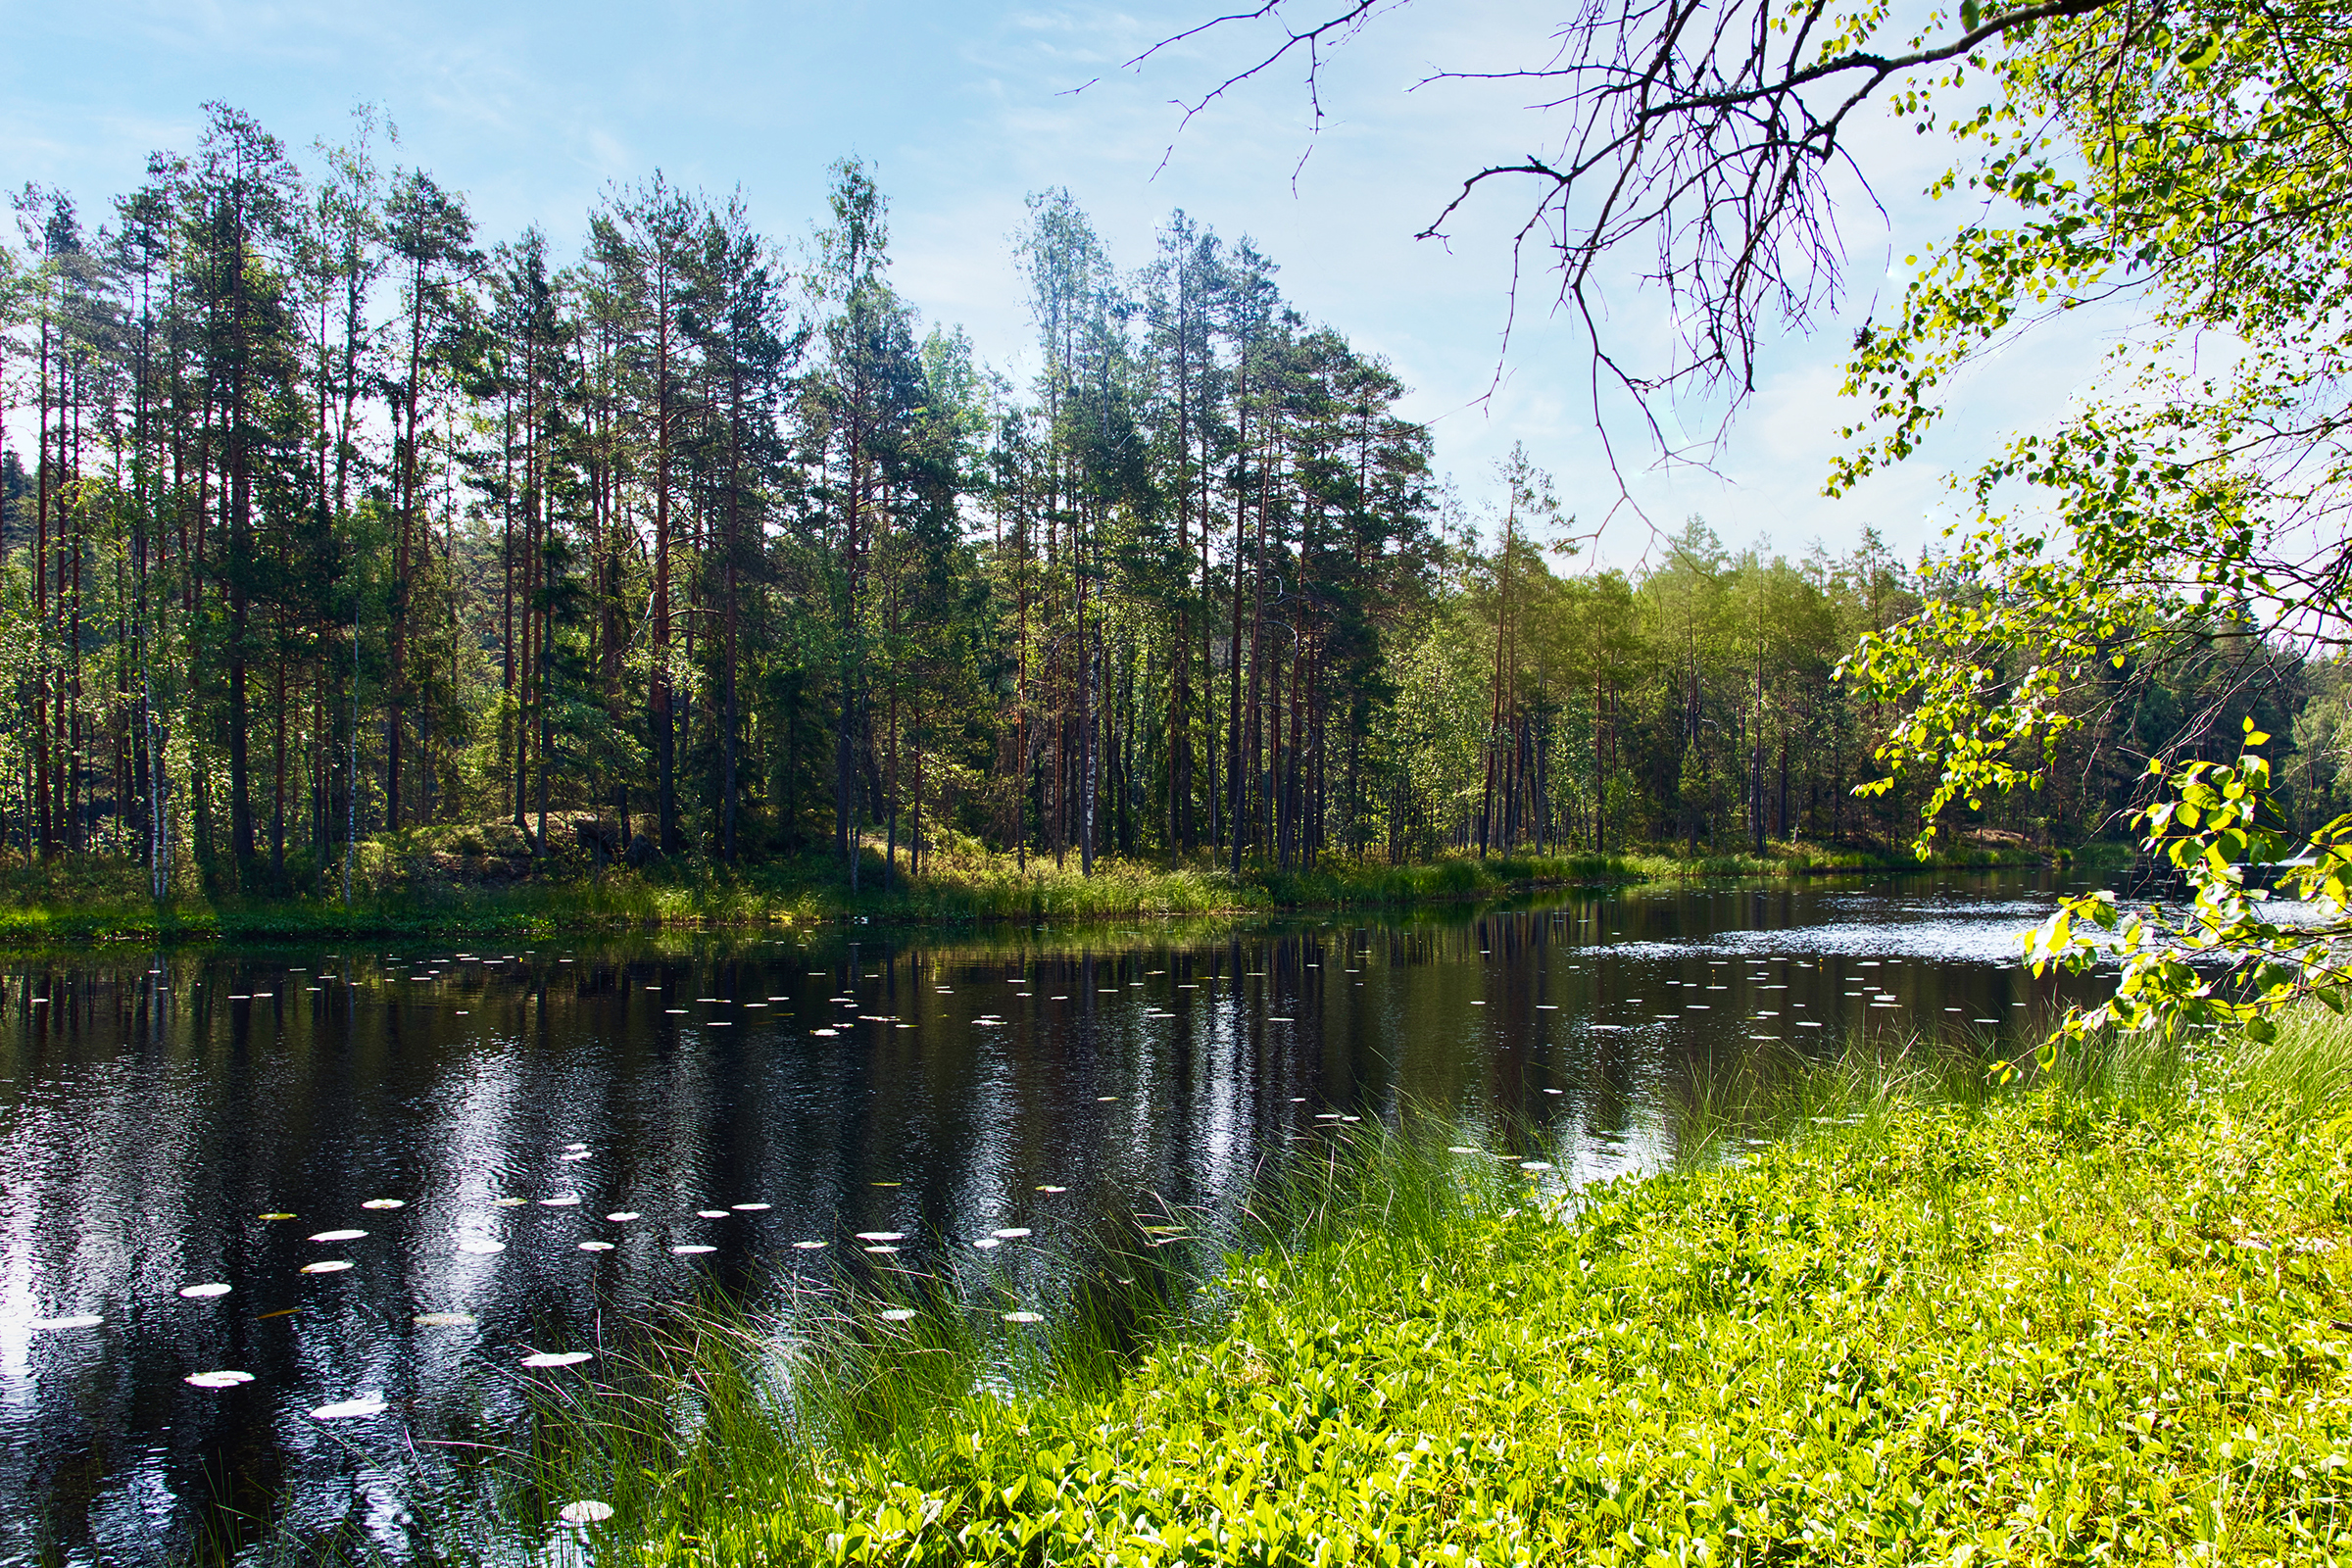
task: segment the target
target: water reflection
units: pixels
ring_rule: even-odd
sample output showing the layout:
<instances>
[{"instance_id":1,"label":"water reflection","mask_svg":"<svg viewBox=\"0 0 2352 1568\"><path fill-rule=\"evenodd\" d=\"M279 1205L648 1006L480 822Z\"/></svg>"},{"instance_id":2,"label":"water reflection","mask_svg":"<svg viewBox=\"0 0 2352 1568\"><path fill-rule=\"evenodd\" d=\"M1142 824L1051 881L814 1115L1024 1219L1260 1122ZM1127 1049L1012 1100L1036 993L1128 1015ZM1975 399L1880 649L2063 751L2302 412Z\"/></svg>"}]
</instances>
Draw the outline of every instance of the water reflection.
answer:
<instances>
[{"instance_id":1,"label":"water reflection","mask_svg":"<svg viewBox=\"0 0 2352 1568\"><path fill-rule=\"evenodd\" d=\"M1025 1308L1054 1300L1077 1239L1111 1224L1235 1201L1262 1160L1329 1118L1390 1116L1407 1102L1551 1133L1568 1179L1587 1181L1655 1164L1673 1138L1671 1088L1775 1041L1827 1050L1853 1032L1986 1039L2030 1025L2052 992L2015 967L2015 930L2047 909L2048 888L2017 874L1822 888L1642 892L1397 923L1319 922L1205 938L1167 929L845 944L821 938L572 947L94 955L0 969L0 1424L11 1462L0 1477L0 1561L155 1562L184 1551L197 1528L255 1543L272 1528L360 1530L395 1557L412 1551L434 1442L495 1440L522 1418L528 1380L592 1375L596 1362L523 1367L526 1356L606 1351L656 1308L716 1279L742 1285L842 1267L956 1271ZM205 1388L186 1378L230 1370L252 1381Z\"/></svg>"}]
</instances>

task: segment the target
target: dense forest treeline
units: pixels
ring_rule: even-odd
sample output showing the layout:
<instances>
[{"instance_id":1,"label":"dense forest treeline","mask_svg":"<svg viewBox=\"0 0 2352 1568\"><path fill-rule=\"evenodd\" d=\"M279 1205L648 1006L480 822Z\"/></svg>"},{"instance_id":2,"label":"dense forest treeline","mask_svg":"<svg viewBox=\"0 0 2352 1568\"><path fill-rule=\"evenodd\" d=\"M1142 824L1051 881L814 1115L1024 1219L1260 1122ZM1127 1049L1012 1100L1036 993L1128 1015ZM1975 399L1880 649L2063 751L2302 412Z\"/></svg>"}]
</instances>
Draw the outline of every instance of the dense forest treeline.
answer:
<instances>
[{"instance_id":1,"label":"dense forest treeline","mask_svg":"<svg viewBox=\"0 0 2352 1568\"><path fill-rule=\"evenodd\" d=\"M609 193L568 261L536 229L493 243L428 172L395 166L372 113L304 171L248 116L216 105L194 152L152 158L145 182L93 223L67 194L28 186L16 198L24 250L0 250L0 551L5 553L0 844L30 858L100 852L149 864L159 893L186 878L243 893L331 890L368 837L435 824L512 821L544 851L554 834L602 856L757 858L873 845L897 867L949 845L1092 862L1099 854L1299 866L1328 856L1412 859L1446 851L1900 837L1910 805L1852 797L1887 721L1834 679L1843 652L1936 589L1868 536L1849 554L1733 554L1696 518L1654 543L1642 571L1572 569L1574 519L1524 451L1505 466L1495 506L1469 516L1440 480L1396 370L1284 302L1273 259L1175 214L1141 271L1121 271L1066 192L1033 197L1018 248L1042 367L1024 387L979 365L960 331L923 324L891 283L885 197L856 160L835 166L827 214L805 242L781 246L754 230L744 206L650 181ZM2097 828L2135 774L2082 754L2004 824L2062 840ZM2099 734L2156 752L2196 702L2145 682L2106 708ZM2250 697L2282 734L2326 669L2276 668ZM2307 716L2306 787L2331 784L2334 697ZM2245 650L2171 678L2242 681Z\"/></svg>"}]
</instances>

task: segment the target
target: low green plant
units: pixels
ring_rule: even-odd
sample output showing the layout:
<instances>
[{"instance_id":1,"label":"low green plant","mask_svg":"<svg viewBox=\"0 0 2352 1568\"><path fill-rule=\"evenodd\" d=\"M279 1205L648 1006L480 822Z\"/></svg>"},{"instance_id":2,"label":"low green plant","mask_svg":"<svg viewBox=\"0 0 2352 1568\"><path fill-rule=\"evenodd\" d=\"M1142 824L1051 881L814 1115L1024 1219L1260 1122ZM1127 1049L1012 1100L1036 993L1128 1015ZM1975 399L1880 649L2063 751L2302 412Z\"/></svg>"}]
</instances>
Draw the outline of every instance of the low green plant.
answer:
<instances>
[{"instance_id":1,"label":"low green plant","mask_svg":"<svg viewBox=\"0 0 2352 1568\"><path fill-rule=\"evenodd\" d=\"M1437 1126L1339 1135L1276 1185L1277 1200L1203 1243L1225 1252L1196 1293L1146 1281L1118 1318L1073 1301L1037 1326L1001 1323L996 1300L929 1287L903 1324L846 1286L775 1321L673 1334L629 1389L592 1394L546 1426L536 1495L608 1499L615 1515L586 1533L600 1554L641 1562L1642 1563L2077 1561L2195 1557L2323 1561L2352 1549L2352 1337L2341 1245L2352 1238L2352 1028L2304 1020L2259 1051L2201 1058L2120 1040L2061 1067L2067 1078L1996 1083L1979 1062L1915 1053L1761 1067L1747 1084L1679 1112L1697 1157L1656 1175L1566 1192L1524 1137Z\"/></svg>"}]
</instances>

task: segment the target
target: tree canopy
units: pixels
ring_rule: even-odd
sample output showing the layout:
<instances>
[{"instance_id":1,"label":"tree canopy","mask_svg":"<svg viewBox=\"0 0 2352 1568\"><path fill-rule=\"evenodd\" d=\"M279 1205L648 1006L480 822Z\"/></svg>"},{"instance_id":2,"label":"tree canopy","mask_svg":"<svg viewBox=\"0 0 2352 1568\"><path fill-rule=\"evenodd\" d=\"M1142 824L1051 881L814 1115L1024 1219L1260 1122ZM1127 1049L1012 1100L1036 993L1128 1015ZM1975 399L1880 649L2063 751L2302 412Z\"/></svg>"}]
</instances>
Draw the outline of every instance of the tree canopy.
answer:
<instances>
[{"instance_id":1,"label":"tree canopy","mask_svg":"<svg viewBox=\"0 0 2352 1568\"><path fill-rule=\"evenodd\" d=\"M1092 864L1100 854L1294 867L1342 857L1885 838L1904 803L1850 800L1886 717L1830 679L1840 648L1915 605L1919 584L1870 539L1850 553L1734 551L1695 519L1635 572L1567 568L1572 514L1602 497L1516 453L1488 511L1468 510L1438 473L1399 371L1286 301L1274 258L1178 212L1139 267L1122 267L1068 192L1038 192L1016 243L1040 364L1024 386L982 365L959 330L922 319L893 282L889 205L871 168L844 161L805 240L762 234L740 196L714 199L656 175L607 194L567 258L539 229L482 234L463 194L407 166L378 116L301 158L245 114L218 106L193 153L156 155L145 182L93 225L67 192L20 192L22 250L0 247L0 515L1 845L27 857L136 856L155 886L342 897L380 842L461 858L494 835L538 857L745 862L828 854L852 880L966 847ZM2063 844L2108 808L2103 780L2005 826Z\"/></svg>"}]
</instances>

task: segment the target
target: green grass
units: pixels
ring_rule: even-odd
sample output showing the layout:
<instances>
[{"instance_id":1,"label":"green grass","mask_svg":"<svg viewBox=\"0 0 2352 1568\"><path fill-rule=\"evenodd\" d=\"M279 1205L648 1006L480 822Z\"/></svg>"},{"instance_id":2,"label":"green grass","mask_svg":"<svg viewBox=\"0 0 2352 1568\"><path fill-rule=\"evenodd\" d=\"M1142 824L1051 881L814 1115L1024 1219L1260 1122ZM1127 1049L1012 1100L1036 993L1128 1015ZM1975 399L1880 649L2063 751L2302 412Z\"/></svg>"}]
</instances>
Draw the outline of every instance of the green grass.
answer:
<instances>
[{"instance_id":1,"label":"green grass","mask_svg":"<svg viewBox=\"0 0 2352 1568\"><path fill-rule=\"evenodd\" d=\"M593 1496L615 1514L587 1532L601 1560L652 1563L1657 1563L2079 1561L2188 1557L2322 1561L2351 1550L2352 1286L2352 1027L2307 1018L2271 1046L2199 1061L2159 1050L2113 1049L2039 1085L1993 1088L1978 1063L1913 1056L1773 1063L1680 1104L1686 1157L1675 1171L1588 1190L1571 1206L1506 1155L1541 1152L1504 1132L1423 1127L1345 1137L1291 1169L1250 1216L1177 1244L1223 1257L1199 1290L1159 1253L1105 1244L1095 1285L1031 1326L1003 1323L1004 1300L919 1284L903 1325L848 1283L796 1299L782 1321L701 1309L668 1323L634 1366L550 1409L509 1523L537 1540L563 1500Z\"/></svg>"},{"instance_id":2,"label":"green grass","mask_svg":"<svg viewBox=\"0 0 2352 1568\"><path fill-rule=\"evenodd\" d=\"M1504 898L1554 886L1613 886L1699 877L1788 876L1923 869L1908 857L1782 846L1764 858L1728 855L1690 859L1663 854L1459 857L1404 866L1333 860L1299 871L1248 865L1239 873L1206 861L1166 866L1105 857L1086 875L1073 855L1061 864L974 850L932 856L919 878L885 869L880 852L869 845L856 894L829 857L733 868L692 860L638 870L592 867L574 851L517 880L485 882L481 866L507 871L527 861L477 853L483 829L453 827L415 831L365 845L349 905L331 876L326 897L237 898L183 887L160 906L146 896L144 871L134 863L80 857L0 867L0 946L24 948L109 941L254 940L461 935L545 936L675 929L739 929L860 918L891 923L1103 920L1138 916L1243 915L1319 908L1394 906ZM1973 849L1933 862L1936 866L2031 863L2023 853Z\"/></svg>"}]
</instances>

